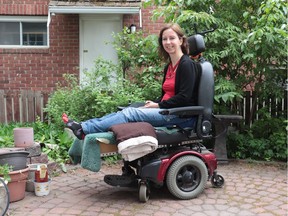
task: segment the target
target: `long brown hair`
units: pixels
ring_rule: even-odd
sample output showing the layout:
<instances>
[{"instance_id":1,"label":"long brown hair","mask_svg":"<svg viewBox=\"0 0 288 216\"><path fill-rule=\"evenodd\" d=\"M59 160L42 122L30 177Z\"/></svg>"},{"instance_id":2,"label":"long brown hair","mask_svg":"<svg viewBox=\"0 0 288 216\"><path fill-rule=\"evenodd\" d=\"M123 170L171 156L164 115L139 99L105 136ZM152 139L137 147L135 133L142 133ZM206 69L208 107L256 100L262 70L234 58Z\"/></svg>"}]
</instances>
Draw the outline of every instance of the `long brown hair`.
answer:
<instances>
[{"instance_id":1,"label":"long brown hair","mask_svg":"<svg viewBox=\"0 0 288 216\"><path fill-rule=\"evenodd\" d=\"M182 38L183 42L182 41L181 49L184 55L188 54L189 47L188 45L187 38L184 33L184 32L180 26L176 23L172 23L170 24L166 24L161 30L159 34L158 42L159 44L159 53L160 57L161 57L166 61L170 59L170 57L168 53L165 50L162 43L163 33L164 31L168 29L172 29L177 34L179 38Z\"/></svg>"}]
</instances>

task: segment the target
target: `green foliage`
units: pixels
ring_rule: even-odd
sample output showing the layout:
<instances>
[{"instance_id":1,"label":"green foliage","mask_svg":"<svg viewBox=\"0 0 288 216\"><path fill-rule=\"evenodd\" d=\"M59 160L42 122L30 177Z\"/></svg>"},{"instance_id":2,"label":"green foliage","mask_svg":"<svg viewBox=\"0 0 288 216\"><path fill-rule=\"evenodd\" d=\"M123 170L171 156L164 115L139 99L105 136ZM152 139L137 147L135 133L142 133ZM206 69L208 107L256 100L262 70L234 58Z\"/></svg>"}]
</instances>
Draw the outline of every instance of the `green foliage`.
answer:
<instances>
[{"instance_id":1,"label":"green foliage","mask_svg":"<svg viewBox=\"0 0 288 216\"><path fill-rule=\"evenodd\" d=\"M122 67L124 73L128 72L132 73L132 76L136 72L140 72L142 67L153 67L161 64L161 60L158 54L158 35L152 35L144 36L142 31L138 31L132 34L129 33L125 27L122 32L113 35L114 37L114 42L112 43L117 52L118 57ZM133 70L138 69L140 70Z\"/></svg>"},{"instance_id":2,"label":"green foliage","mask_svg":"<svg viewBox=\"0 0 288 216\"><path fill-rule=\"evenodd\" d=\"M63 123L61 118L63 111L70 115L71 118L78 120L82 120L91 117L95 110L89 105L94 103L94 98L90 96L92 95L92 91L87 88L81 89L78 84L78 80L75 76L68 74L64 75L66 82L66 84L61 85L59 84L56 91L50 96L49 100L45 109L48 115L48 120L58 129L63 128ZM87 112L89 115L91 116L87 116Z\"/></svg>"},{"instance_id":3,"label":"green foliage","mask_svg":"<svg viewBox=\"0 0 288 216\"><path fill-rule=\"evenodd\" d=\"M143 89L133 83L116 76L111 78L111 74L115 73L116 65L101 58L95 61L95 68L90 72L85 72L87 80L81 87L75 83L69 86L58 86L57 90L52 94L45 109L48 114L49 121L50 121L59 129L64 127L61 118L63 112L67 113L69 117L77 121L81 121L105 115L106 114L117 111L117 106L124 105L128 105L130 101L140 101L144 100L142 95ZM72 76L68 76L69 80Z\"/></svg>"},{"instance_id":4,"label":"green foliage","mask_svg":"<svg viewBox=\"0 0 288 216\"><path fill-rule=\"evenodd\" d=\"M8 165L9 164L3 164L5 165L0 165L0 176L3 177L5 182L7 182L11 181L11 178L9 174L13 169L13 167Z\"/></svg>"},{"instance_id":5,"label":"green foliage","mask_svg":"<svg viewBox=\"0 0 288 216\"><path fill-rule=\"evenodd\" d=\"M13 127L11 127L11 125L0 124L0 148L8 147L12 147L14 146L13 131Z\"/></svg>"},{"instance_id":6,"label":"green foliage","mask_svg":"<svg viewBox=\"0 0 288 216\"><path fill-rule=\"evenodd\" d=\"M119 154L114 154L116 155L112 155L103 157L103 159L106 163L110 165L112 164L116 164L117 162L118 161L122 159L121 155Z\"/></svg>"},{"instance_id":7,"label":"green foliage","mask_svg":"<svg viewBox=\"0 0 288 216\"><path fill-rule=\"evenodd\" d=\"M223 79L227 79L235 85L236 89L224 95L218 95L224 100L229 100L245 88L252 88L256 94L260 97L274 96L283 98L283 86L287 77L287 7L287 1L281 0L269 0L265 1L259 0L236 1L226 0L217 1L209 0L195 0L191 1L173 0L147 0L144 5L149 5L156 6L152 19L157 20L160 16L167 22L177 22L183 27L188 35L195 34L194 24L196 24L198 32L212 28L215 24L218 26L217 30L205 37L207 50L205 52L205 57L210 61L217 72L216 87L223 84ZM251 115L254 115L252 107Z\"/></svg>"},{"instance_id":8,"label":"green foliage","mask_svg":"<svg viewBox=\"0 0 288 216\"><path fill-rule=\"evenodd\" d=\"M243 98L240 92L237 92L237 90L235 84L229 80L225 79L222 77L218 77L218 84L219 85L215 86L215 98L214 96L215 102L220 103L222 100L224 103L229 102L234 102L232 101L236 98Z\"/></svg>"},{"instance_id":9,"label":"green foliage","mask_svg":"<svg viewBox=\"0 0 288 216\"><path fill-rule=\"evenodd\" d=\"M287 161L288 152L287 147L287 131L286 127L287 123L284 118L278 118L280 119L273 118L269 115L267 115L255 122L251 128L241 132L242 133L234 132L229 133L227 143L228 152L228 156L233 158L244 159L251 158L251 159L271 161L272 160L283 161Z\"/></svg>"},{"instance_id":10,"label":"green foliage","mask_svg":"<svg viewBox=\"0 0 288 216\"><path fill-rule=\"evenodd\" d=\"M113 45L117 52L118 56L119 62L122 68L123 78L128 80L144 90L143 93L143 97L147 99L154 99L160 96L161 88L161 84L163 72L163 64L158 54L158 36L154 35L144 36L141 30L133 34L128 33L127 29L125 29L119 33L114 35L114 40Z\"/></svg>"},{"instance_id":11,"label":"green foliage","mask_svg":"<svg viewBox=\"0 0 288 216\"><path fill-rule=\"evenodd\" d=\"M218 26L217 30L205 37L205 41L207 49L203 56L211 62L216 72L215 85L215 103L214 110L218 113L224 114L237 112L237 100L241 98L243 90L253 90L253 95L261 100L271 97L282 99L284 95L283 87L287 76L287 1L281 0L248 0L244 1L236 0L223 0L219 1L209 0L146 0L143 6L154 6L155 10L151 19L156 20L163 17L166 22L175 22L180 24L185 30L187 35L191 35L204 30L210 29L216 25ZM242 131L238 134L230 134L229 154L233 157L272 160L287 160L287 131L285 131L283 124L284 120L280 118L276 120L268 115L260 112L258 121L253 123L253 127ZM252 119L255 114L256 99L253 101L248 119ZM287 114L283 113L284 119L287 119ZM194 28L196 23L197 29Z\"/></svg>"},{"instance_id":12,"label":"green foliage","mask_svg":"<svg viewBox=\"0 0 288 216\"><path fill-rule=\"evenodd\" d=\"M216 78L215 82L219 83L215 86L214 105L214 113L228 114L231 113L230 106L229 108L228 104L232 104L233 106L233 102L241 99L244 97L240 94L243 93L236 89L236 84L231 81L220 76Z\"/></svg>"},{"instance_id":13,"label":"green foliage","mask_svg":"<svg viewBox=\"0 0 288 216\"><path fill-rule=\"evenodd\" d=\"M53 143L51 143L55 145L49 145L49 143L47 143L43 150L48 156L49 160L55 161L57 163L61 165L63 170L63 164L67 163L70 159L68 153L68 151L74 139L65 131L60 132L59 130L58 133L56 137L55 138L55 143L57 143L56 145Z\"/></svg>"}]
</instances>

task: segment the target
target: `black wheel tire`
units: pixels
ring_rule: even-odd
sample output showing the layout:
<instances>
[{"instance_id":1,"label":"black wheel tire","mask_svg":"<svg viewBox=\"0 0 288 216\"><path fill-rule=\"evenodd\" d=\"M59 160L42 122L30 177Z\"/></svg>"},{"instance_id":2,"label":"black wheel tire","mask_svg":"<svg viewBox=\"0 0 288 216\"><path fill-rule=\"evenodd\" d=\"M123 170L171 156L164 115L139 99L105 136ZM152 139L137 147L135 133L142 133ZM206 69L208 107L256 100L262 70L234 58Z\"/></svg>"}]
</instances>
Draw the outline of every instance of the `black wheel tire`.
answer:
<instances>
[{"instance_id":1,"label":"black wheel tire","mask_svg":"<svg viewBox=\"0 0 288 216\"><path fill-rule=\"evenodd\" d=\"M171 194L180 199L191 199L197 197L201 193L202 193L205 188L206 184L208 180L208 173L207 168L203 161L199 158L191 155L186 155L188 156L183 156L175 160L172 164L169 169L166 177L166 181L167 187Z\"/></svg>"},{"instance_id":2,"label":"black wheel tire","mask_svg":"<svg viewBox=\"0 0 288 216\"><path fill-rule=\"evenodd\" d=\"M5 214L7 211L8 210L10 201L9 192L8 188L3 179L0 178L0 215L5 215Z\"/></svg>"},{"instance_id":3,"label":"black wheel tire","mask_svg":"<svg viewBox=\"0 0 288 216\"><path fill-rule=\"evenodd\" d=\"M213 187L219 188L223 187L225 181L223 176L222 176L218 174L216 176L212 176L211 181L211 185L212 183Z\"/></svg>"},{"instance_id":4,"label":"black wheel tire","mask_svg":"<svg viewBox=\"0 0 288 216\"><path fill-rule=\"evenodd\" d=\"M140 184L139 191L139 198L140 202L144 202L144 203L148 201L150 196L150 191L147 185L145 184Z\"/></svg>"}]
</instances>

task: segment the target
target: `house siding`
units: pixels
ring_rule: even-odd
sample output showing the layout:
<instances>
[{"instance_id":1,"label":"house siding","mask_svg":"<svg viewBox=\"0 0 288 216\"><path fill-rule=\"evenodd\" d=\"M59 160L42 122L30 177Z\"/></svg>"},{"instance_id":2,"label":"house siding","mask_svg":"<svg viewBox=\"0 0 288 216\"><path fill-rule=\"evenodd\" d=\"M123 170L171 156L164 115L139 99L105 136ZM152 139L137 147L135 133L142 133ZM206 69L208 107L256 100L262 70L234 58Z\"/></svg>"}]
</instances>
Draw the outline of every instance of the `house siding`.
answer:
<instances>
[{"instance_id":1,"label":"house siding","mask_svg":"<svg viewBox=\"0 0 288 216\"><path fill-rule=\"evenodd\" d=\"M0 48L0 89L9 90L30 90L50 92L55 90L57 83L64 82L63 74L69 73L79 76L79 14L57 14L51 18L51 22L49 26L49 48ZM25 4L20 0L0 0L0 15L31 16L47 16L48 10L49 0L25 0ZM151 13L151 9L142 9L142 29L145 34L158 34L163 22L159 21L154 23L150 20ZM133 22L139 30L139 14L135 15L124 15L123 22L124 26L130 26Z\"/></svg>"}]
</instances>

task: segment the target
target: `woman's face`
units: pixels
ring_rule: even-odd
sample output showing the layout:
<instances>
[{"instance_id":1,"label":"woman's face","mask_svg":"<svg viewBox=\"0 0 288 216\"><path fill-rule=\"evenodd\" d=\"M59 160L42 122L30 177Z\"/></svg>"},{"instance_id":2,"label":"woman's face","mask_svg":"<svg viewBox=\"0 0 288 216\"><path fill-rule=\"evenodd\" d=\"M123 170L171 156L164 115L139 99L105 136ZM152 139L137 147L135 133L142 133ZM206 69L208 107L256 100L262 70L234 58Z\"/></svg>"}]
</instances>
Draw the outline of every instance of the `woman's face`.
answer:
<instances>
[{"instance_id":1,"label":"woman's face","mask_svg":"<svg viewBox=\"0 0 288 216\"><path fill-rule=\"evenodd\" d=\"M182 38L180 39L176 32L171 29L168 29L164 31L162 35L162 44L164 49L169 55L174 54L175 54L180 51L181 52L182 52L181 48L182 42Z\"/></svg>"}]
</instances>

